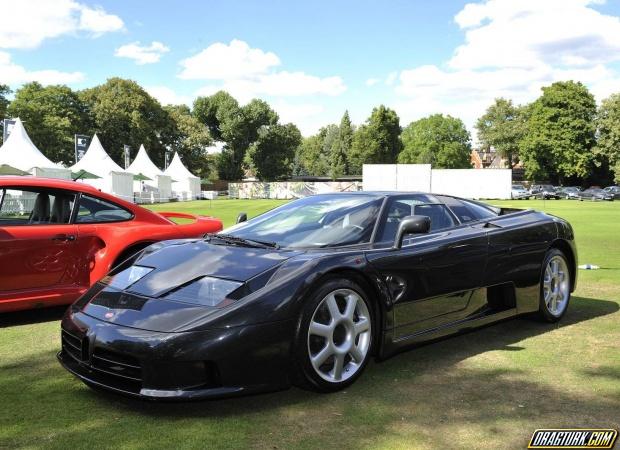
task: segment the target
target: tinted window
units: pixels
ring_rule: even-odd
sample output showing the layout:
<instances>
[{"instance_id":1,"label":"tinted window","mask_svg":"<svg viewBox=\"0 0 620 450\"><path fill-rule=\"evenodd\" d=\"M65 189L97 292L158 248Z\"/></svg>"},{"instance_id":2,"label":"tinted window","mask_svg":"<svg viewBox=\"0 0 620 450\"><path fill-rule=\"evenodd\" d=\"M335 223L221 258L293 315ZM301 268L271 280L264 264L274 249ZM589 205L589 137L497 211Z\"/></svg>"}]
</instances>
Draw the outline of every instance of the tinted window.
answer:
<instances>
[{"instance_id":1,"label":"tinted window","mask_svg":"<svg viewBox=\"0 0 620 450\"><path fill-rule=\"evenodd\" d=\"M379 241L384 242L389 242L394 240L400 222L404 217L414 215L423 215L431 218L431 231L436 231L452 227L455 223L452 217L444 205L427 203L428 197L417 196L409 198L397 198L390 200L385 218L379 233Z\"/></svg>"},{"instance_id":2,"label":"tinted window","mask_svg":"<svg viewBox=\"0 0 620 450\"><path fill-rule=\"evenodd\" d=\"M73 208L75 196L69 193L31 189L17 189L4 189L0 195L0 225L6 226L27 225L69 224Z\"/></svg>"},{"instance_id":3,"label":"tinted window","mask_svg":"<svg viewBox=\"0 0 620 450\"><path fill-rule=\"evenodd\" d=\"M497 214L489 208L475 202L449 197L440 196L440 200L445 203L459 220L461 223L465 223L473 221L488 219L496 216Z\"/></svg>"},{"instance_id":4,"label":"tinted window","mask_svg":"<svg viewBox=\"0 0 620 450\"><path fill-rule=\"evenodd\" d=\"M79 208L76 220L77 223L89 223L112 222L128 220L134 217L132 213L117 205L98 198L86 195L82 195L79 204Z\"/></svg>"}]
</instances>

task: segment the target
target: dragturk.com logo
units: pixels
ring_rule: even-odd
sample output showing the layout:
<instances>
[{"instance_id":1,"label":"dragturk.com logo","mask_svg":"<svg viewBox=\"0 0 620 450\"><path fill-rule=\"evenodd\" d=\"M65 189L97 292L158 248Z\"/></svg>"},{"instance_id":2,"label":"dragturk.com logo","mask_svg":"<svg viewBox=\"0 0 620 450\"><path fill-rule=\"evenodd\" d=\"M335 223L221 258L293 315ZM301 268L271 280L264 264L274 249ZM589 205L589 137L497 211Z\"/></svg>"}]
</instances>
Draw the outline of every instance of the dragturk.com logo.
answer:
<instances>
[{"instance_id":1,"label":"dragturk.com logo","mask_svg":"<svg viewBox=\"0 0 620 450\"><path fill-rule=\"evenodd\" d=\"M535 431L529 443L528 448L533 449L569 448L574 449L590 448L609 449L613 448L619 433L613 429L540 429Z\"/></svg>"}]
</instances>

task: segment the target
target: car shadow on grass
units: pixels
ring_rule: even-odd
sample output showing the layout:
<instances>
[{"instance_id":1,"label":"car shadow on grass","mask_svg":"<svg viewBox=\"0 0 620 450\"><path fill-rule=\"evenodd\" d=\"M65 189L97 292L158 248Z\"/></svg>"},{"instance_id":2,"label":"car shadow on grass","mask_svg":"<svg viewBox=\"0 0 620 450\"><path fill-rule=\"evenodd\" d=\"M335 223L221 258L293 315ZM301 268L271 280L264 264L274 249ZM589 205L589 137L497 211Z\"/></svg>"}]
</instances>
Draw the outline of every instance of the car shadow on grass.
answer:
<instances>
[{"instance_id":1,"label":"car shadow on grass","mask_svg":"<svg viewBox=\"0 0 620 450\"><path fill-rule=\"evenodd\" d=\"M0 328L12 327L13 326L41 323L60 320L68 307L67 305L62 305L58 306L13 312L0 313Z\"/></svg>"},{"instance_id":2,"label":"car shadow on grass","mask_svg":"<svg viewBox=\"0 0 620 450\"><path fill-rule=\"evenodd\" d=\"M444 371L464 360L485 352L497 350L516 352L524 349L516 344L528 338L546 333L557 328L566 327L617 312L620 308L618 303L606 300L576 297L571 300L571 307L561 322L554 324L545 323L525 317L508 320L429 343L415 346L382 362L370 364L367 370L350 389L364 390L364 385L373 379L378 380L390 379L392 374L401 372L418 376L428 372ZM329 397L329 394L319 394L294 388L293 390L235 398L182 403L161 403L122 398L113 394L103 394L105 398L133 410L156 416L220 416L251 410L258 411L290 404L304 403L309 401L315 403ZM381 386L366 386L369 390L366 394L372 394L372 390Z\"/></svg>"},{"instance_id":3,"label":"car shadow on grass","mask_svg":"<svg viewBox=\"0 0 620 450\"><path fill-rule=\"evenodd\" d=\"M535 427L592 426L618 426L618 398L594 393L587 384L563 386L560 375L567 372L592 382L617 383L618 368L605 361L596 367L562 366L561 355L554 354L554 367L560 379L556 385L530 367L527 359L510 359L542 351L541 343L529 341L554 330L573 333L576 340L582 337L580 332L562 329L616 313L620 306L614 301L575 297L564 320L558 324L547 324L524 319L511 320L412 349L380 363L371 363L361 378L347 390L333 394L319 394L298 389L231 399L183 403L163 403L136 400L88 389L61 369L49 352L34 352L20 364L13 361L0 362L0 393L13 408L0 415L8 426L0 440L0 446L38 445L42 440L57 447L97 442L110 446L164 446L179 445L212 448L250 446L261 448L355 448L423 446L429 448L451 448L468 444L493 448L523 447ZM36 428L31 425L33 415L38 417Z\"/></svg>"}]
</instances>

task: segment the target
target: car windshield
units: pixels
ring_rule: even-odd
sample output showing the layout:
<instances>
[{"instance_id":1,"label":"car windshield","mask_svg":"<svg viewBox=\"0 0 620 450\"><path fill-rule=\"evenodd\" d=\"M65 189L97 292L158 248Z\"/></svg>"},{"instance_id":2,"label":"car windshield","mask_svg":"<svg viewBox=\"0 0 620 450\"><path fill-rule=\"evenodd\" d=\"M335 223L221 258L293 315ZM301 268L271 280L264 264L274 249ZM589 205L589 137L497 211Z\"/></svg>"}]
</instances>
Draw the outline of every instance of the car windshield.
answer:
<instances>
[{"instance_id":1,"label":"car windshield","mask_svg":"<svg viewBox=\"0 0 620 450\"><path fill-rule=\"evenodd\" d=\"M513 184L512 189L517 190L525 190L524 186L522 185L514 185Z\"/></svg>"},{"instance_id":2,"label":"car windshield","mask_svg":"<svg viewBox=\"0 0 620 450\"><path fill-rule=\"evenodd\" d=\"M360 194L323 194L304 198L291 202L248 221L232 226L221 233L244 239L275 243L282 247L297 248L343 246L370 242L383 200L383 196Z\"/></svg>"},{"instance_id":3,"label":"car windshield","mask_svg":"<svg viewBox=\"0 0 620 450\"><path fill-rule=\"evenodd\" d=\"M543 185L540 187L544 190L550 191L554 191L555 190L553 186L551 185Z\"/></svg>"}]
</instances>

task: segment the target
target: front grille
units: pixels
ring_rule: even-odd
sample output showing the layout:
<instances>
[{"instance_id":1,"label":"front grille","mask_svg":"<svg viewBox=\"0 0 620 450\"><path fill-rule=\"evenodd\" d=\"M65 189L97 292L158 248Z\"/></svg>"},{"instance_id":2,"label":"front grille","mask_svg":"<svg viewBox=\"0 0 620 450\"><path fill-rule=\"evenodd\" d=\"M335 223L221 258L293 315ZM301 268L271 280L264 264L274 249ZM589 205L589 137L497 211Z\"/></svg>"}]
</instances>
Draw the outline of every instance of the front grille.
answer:
<instances>
[{"instance_id":1,"label":"front grille","mask_svg":"<svg viewBox=\"0 0 620 450\"><path fill-rule=\"evenodd\" d=\"M77 362L82 371L88 372L88 377L101 384L125 391L139 393L142 387L142 366L139 360L133 357L113 351L95 347L91 356L89 352L89 342L87 337L62 329L61 334L62 347L63 353L69 356Z\"/></svg>"},{"instance_id":2,"label":"front grille","mask_svg":"<svg viewBox=\"0 0 620 450\"><path fill-rule=\"evenodd\" d=\"M71 333L62 328L61 335L62 349L70 356L79 362L84 362L88 361L88 357L89 351L88 347L89 343L87 338L84 336L80 336L75 333Z\"/></svg>"},{"instance_id":3,"label":"front grille","mask_svg":"<svg viewBox=\"0 0 620 450\"><path fill-rule=\"evenodd\" d=\"M142 382L142 368L140 362L135 358L99 348L95 348L92 357L92 368L109 375L140 383Z\"/></svg>"}]
</instances>

